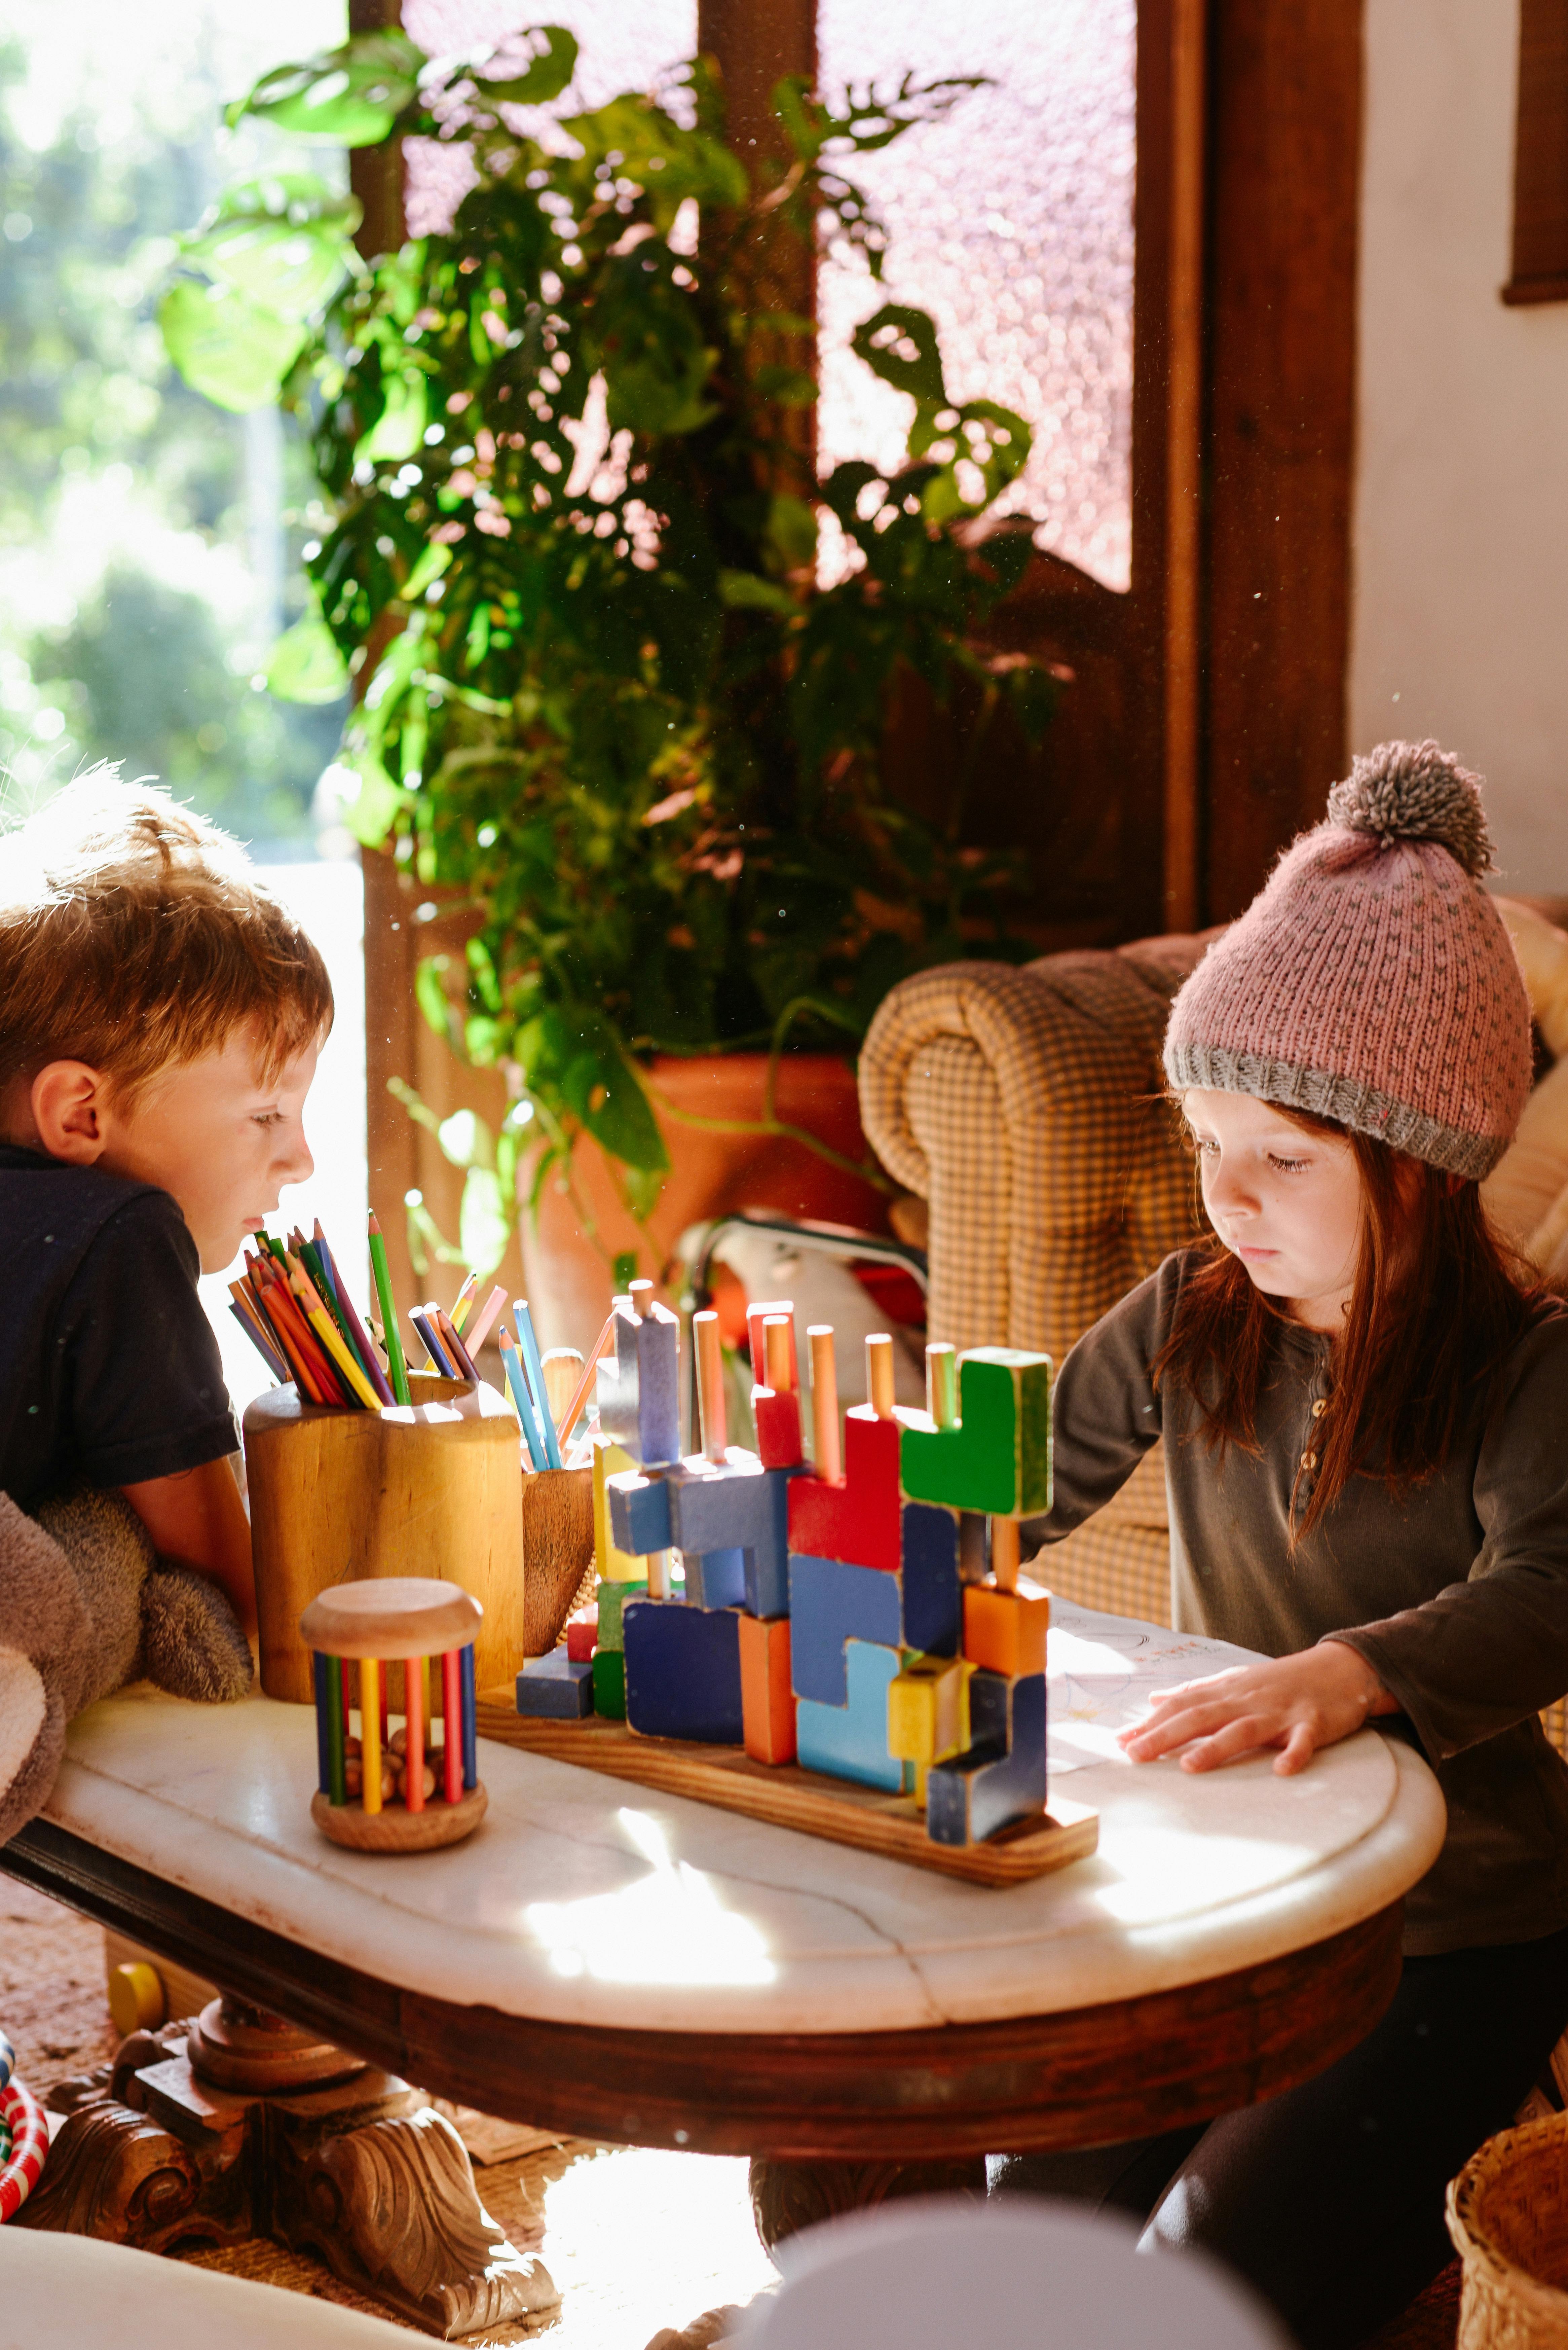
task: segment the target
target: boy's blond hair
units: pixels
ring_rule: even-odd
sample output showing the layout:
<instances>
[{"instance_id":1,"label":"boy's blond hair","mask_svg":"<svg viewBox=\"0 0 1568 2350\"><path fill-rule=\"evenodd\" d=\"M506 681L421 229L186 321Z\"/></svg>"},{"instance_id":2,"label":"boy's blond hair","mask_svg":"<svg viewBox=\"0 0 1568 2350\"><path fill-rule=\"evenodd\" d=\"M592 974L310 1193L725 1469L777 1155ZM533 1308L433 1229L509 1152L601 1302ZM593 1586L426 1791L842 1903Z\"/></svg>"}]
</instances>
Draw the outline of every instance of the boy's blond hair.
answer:
<instances>
[{"instance_id":1,"label":"boy's blond hair","mask_svg":"<svg viewBox=\"0 0 1568 2350\"><path fill-rule=\"evenodd\" d=\"M238 846L212 824L148 784L125 785L108 764L88 771L22 825L0 836L0 1093L55 1060L83 1061L108 1077L114 1098L128 1102L161 1069L222 1047L235 1030L250 1023L256 1036L258 1078L270 1085L291 1058L330 1028L333 995L322 957L303 930L254 879Z\"/></svg>"}]
</instances>

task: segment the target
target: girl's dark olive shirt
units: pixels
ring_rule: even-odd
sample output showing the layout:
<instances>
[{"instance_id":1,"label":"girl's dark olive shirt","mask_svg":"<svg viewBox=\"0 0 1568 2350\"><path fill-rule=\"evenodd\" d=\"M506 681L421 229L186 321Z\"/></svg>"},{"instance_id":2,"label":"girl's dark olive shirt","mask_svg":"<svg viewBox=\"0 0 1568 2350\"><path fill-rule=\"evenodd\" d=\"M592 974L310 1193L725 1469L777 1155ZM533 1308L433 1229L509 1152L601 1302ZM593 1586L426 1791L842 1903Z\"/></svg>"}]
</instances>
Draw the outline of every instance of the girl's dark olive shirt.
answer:
<instances>
[{"instance_id":1,"label":"girl's dark olive shirt","mask_svg":"<svg viewBox=\"0 0 1568 2350\"><path fill-rule=\"evenodd\" d=\"M1568 1924L1568 1767L1542 1734L1537 1712L1568 1692L1568 1312L1552 1303L1538 1307L1510 1355L1469 1400L1459 1440L1445 1469L1397 1497L1376 1477L1356 1476L1314 1530L1291 1550L1290 1502L1304 1513L1314 1472L1303 1457L1322 1452L1320 1401L1333 1410L1330 1340L1280 1320L1258 1413L1259 1451L1210 1451L1192 1399L1168 1384L1156 1392L1149 1368L1168 1334L1181 1285L1199 1260L1187 1251L1174 1255L1081 1339L1062 1366L1054 1398L1054 1508L1027 1530L1047 1543L1064 1537L1114 1495L1147 1449L1163 1435L1170 1522L1174 1624L1277 1657L1338 1638L1362 1653L1403 1710L1380 1726L1410 1735L1437 1772L1449 1809L1449 1834L1437 1863L1407 1898L1406 1949L1410 1955L1535 1939Z\"/></svg>"}]
</instances>

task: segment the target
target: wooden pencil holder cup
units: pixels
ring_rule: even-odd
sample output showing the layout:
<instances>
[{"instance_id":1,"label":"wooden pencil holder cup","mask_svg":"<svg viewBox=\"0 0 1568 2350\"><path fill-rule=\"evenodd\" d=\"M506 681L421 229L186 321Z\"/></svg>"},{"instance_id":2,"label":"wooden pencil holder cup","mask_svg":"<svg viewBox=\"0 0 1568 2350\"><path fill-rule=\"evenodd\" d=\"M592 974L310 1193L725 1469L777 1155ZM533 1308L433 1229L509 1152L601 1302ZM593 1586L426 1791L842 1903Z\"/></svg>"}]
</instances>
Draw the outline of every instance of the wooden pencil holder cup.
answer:
<instances>
[{"instance_id":1,"label":"wooden pencil holder cup","mask_svg":"<svg viewBox=\"0 0 1568 2350\"><path fill-rule=\"evenodd\" d=\"M592 1469L524 1471L523 1481L523 1541L524 1565L524 1653L530 1657L545 1656L555 1648L594 1559Z\"/></svg>"},{"instance_id":2,"label":"wooden pencil holder cup","mask_svg":"<svg viewBox=\"0 0 1568 2350\"><path fill-rule=\"evenodd\" d=\"M475 1661L482 1687L514 1677L524 1654L525 1585L519 1430L511 1405L486 1384L410 1375L414 1404L370 1412L302 1404L293 1386L272 1388L254 1400L244 1415L244 1433L257 1596L263 1690L271 1698L306 1704L313 1699L312 1660L299 1630L301 1615L319 1593L340 1584L419 1573L459 1586L483 1608Z\"/></svg>"},{"instance_id":3,"label":"wooden pencil holder cup","mask_svg":"<svg viewBox=\"0 0 1568 2350\"><path fill-rule=\"evenodd\" d=\"M385 1577L344 1584L319 1594L303 1612L298 1629L311 1659L317 1735L318 1784L310 1805L314 1823L335 1843L353 1849L379 1852L422 1851L460 1841L476 1828L487 1807L486 1793L477 1775L474 1641L484 1615L477 1601L452 1583L425 1578ZM401 1728L390 1727L400 1700ZM351 1726L356 1704L360 1722L358 1736ZM433 1735L438 1714L442 1727L440 1744Z\"/></svg>"}]
</instances>

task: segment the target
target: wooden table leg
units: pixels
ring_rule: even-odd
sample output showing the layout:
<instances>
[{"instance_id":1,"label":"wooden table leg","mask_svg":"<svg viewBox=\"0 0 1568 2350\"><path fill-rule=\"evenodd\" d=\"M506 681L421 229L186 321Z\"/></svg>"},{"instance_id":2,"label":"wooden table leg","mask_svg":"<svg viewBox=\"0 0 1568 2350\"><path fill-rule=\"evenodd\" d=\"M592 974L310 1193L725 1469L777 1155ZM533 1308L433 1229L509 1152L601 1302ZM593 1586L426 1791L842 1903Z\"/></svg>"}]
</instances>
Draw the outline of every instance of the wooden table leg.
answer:
<instances>
[{"instance_id":1,"label":"wooden table leg","mask_svg":"<svg viewBox=\"0 0 1568 2350\"><path fill-rule=\"evenodd\" d=\"M985 2157L972 2156L945 2160L869 2162L837 2161L801 2162L753 2158L749 2166L749 2184L753 2217L760 2240L767 2251L787 2236L841 2213L914 2196L959 2194L983 2199L986 2191Z\"/></svg>"},{"instance_id":2,"label":"wooden table leg","mask_svg":"<svg viewBox=\"0 0 1568 2350\"><path fill-rule=\"evenodd\" d=\"M130 2036L111 2066L57 2087L49 2102L68 2116L52 2147L39 2188L16 2215L21 2225L94 2236L159 2252L192 2242L224 2246L261 2233L317 2255L339 2276L422 2330L447 2341L495 2326L548 2319L560 2298L544 2264L514 2248L480 2202L467 2153L456 2133L422 2092L262 2010L227 1999L212 2002L195 2021Z\"/></svg>"}]
</instances>

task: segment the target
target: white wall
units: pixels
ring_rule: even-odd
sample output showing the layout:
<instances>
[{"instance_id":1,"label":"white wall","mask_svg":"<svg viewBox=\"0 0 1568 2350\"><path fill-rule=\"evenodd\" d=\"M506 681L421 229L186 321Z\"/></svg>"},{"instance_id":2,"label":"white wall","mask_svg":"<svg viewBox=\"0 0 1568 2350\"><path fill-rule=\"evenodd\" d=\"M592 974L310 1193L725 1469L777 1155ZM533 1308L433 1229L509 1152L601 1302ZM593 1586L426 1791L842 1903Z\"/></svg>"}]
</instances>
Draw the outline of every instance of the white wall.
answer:
<instances>
[{"instance_id":1,"label":"white wall","mask_svg":"<svg viewBox=\"0 0 1568 2350\"><path fill-rule=\"evenodd\" d=\"M1568 303L1510 309L1498 297L1509 270L1519 10L1507 0L1367 0L1366 111L1359 311L1359 395L1349 728L1356 750L1392 735L1438 737L1489 777L1489 806L1507 887L1568 894Z\"/></svg>"}]
</instances>

